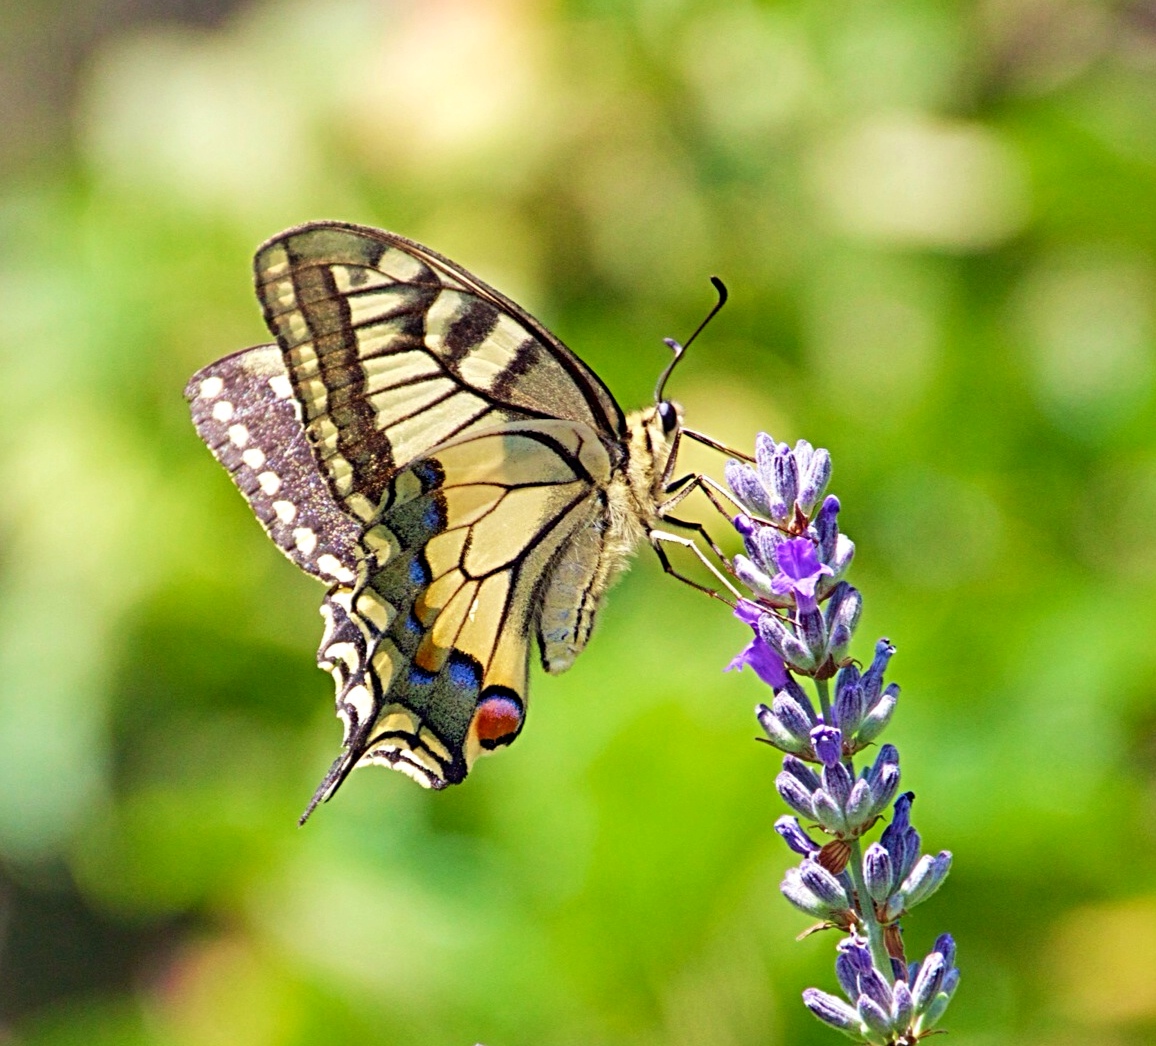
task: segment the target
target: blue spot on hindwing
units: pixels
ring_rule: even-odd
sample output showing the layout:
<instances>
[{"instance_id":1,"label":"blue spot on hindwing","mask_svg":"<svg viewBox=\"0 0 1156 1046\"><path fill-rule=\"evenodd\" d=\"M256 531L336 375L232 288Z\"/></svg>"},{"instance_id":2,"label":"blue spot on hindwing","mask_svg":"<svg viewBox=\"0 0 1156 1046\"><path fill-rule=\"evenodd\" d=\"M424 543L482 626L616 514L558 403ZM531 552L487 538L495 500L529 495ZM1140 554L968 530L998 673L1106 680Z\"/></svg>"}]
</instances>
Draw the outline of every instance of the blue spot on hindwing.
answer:
<instances>
[{"instance_id":1,"label":"blue spot on hindwing","mask_svg":"<svg viewBox=\"0 0 1156 1046\"><path fill-rule=\"evenodd\" d=\"M454 650L447 661L446 671L451 685L455 690L475 693L480 689L481 681L481 667L475 658Z\"/></svg>"},{"instance_id":2,"label":"blue spot on hindwing","mask_svg":"<svg viewBox=\"0 0 1156 1046\"><path fill-rule=\"evenodd\" d=\"M411 663L409 667L409 681L412 685L419 686L423 686L431 684L436 678L436 673L430 672L422 668L415 663Z\"/></svg>"},{"instance_id":3,"label":"blue spot on hindwing","mask_svg":"<svg viewBox=\"0 0 1156 1046\"><path fill-rule=\"evenodd\" d=\"M411 582L416 586L420 588L424 588L429 585L431 578L431 573L426 563L422 554L418 553L411 560L409 568L409 577Z\"/></svg>"},{"instance_id":4,"label":"blue spot on hindwing","mask_svg":"<svg viewBox=\"0 0 1156 1046\"><path fill-rule=\"evenodd\" d=\"M446 500L439 490L400 504L388 513L385 520L404 550L423 546L432 538L446 530Z\"/></svg>"},{"instance_id":5,"label":"blue spot on hindwing","mask_svg":"<svg viewBox=\"0 0 1156 1046\"><path fill-rule=\"evenodd\" d=\"M444 471L438 462L429 459L413 463L410 470L420 483L424 494L440 486L444 481Z\"/></svg>"},{"instance_id":6,"label":"blue spot on hindwing","mask_svg":"<svg viewBox=\"0 0 1156 1046\"><path fill-rule=\"evenodd\" d=\"M445 517L444 504L439 499L431 498L427 504L422 520L423 527L432 535L442 532L445 527Z\"/></svg>"}]
</instances>

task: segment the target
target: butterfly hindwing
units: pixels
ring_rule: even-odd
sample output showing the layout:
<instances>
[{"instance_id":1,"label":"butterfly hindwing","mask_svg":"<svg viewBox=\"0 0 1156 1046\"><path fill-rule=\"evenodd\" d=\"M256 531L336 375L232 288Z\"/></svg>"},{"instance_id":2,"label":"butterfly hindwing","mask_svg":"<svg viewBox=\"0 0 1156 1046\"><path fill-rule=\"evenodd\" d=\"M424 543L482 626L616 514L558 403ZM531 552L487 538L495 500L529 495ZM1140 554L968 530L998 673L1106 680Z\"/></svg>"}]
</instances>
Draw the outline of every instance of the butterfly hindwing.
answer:
<instances>
[{"instance_id":1,"label":"butterfly hindwing","mask_svg":"<svg viewBox=\"0 0 1156 1046\"><path fill-rule=\"evenodd\" d=\"M364 563L361 580L332 604L318 661L335 675L340 716L345 720L347 755L322 788L321 799L357 763L384 762L435 788L460 781L480 752L510 743L520 730L525 706L529 635L538 627L544 585L570 553L576 536L597 528L605 514L604 492L612 468L604 446L587 426L556 420L508 425L438 447L391 478L380 507L362 537Z\"/></svg>"},{"instance_id":2,"label":"butterfly hindwing","mask_svg":"<svg viewBox=\"0 0 1156 1046\"><path fill-rule=\"evenodd\" d=\"M300 412L278 346L264 345L234 353L197 372L185 388L197 432L230 475L271 538L285 554L304 570L327 582L353 582L356 569L360 528L335 502L317 466L300 420Z\"/></svg>"},{"instance_id":3,"label":"butterfly hindwing","mask_svg":"<svg viewBox=\"0 0 1156 1046\"><path fill-rule=\"evenodd\" d=\"M281 345L309 439L335 496L362 520L372 515L392 474L439 443L501 423L532 418L562 418L618 439L625 425L620 409L599 379L567 348L521 308L445 258L403 237L366 227L323 222L290 230L263 245L255 259L256 282L268 325Z\"/></svg>"}]
</instances>

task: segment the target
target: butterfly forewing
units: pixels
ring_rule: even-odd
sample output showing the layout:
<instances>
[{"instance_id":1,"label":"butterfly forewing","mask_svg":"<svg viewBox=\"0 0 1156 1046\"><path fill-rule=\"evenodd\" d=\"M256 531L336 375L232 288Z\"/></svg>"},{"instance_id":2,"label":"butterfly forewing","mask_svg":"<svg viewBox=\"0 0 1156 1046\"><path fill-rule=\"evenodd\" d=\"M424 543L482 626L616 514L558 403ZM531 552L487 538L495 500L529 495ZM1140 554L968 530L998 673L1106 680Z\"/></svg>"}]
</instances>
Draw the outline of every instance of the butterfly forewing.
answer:
<instances>
[{"instance_id":1,"label":"butterfly forewing","mask_svg":"<svg viewBox=\"0 0 1156 1046\"><path fill-rule=\"evenodd\" d=\"M368 519L383 494L389 476L439 443L509 421L559 416L618 439L624 423L619 408L598 378L539 323L514 304L444 258L401 237L365 227L327 224L291 230L264 244L255 260L256 281L267 321L282 348L307 432L334 494L356 517Z\"/></svg>"}]
</instances>

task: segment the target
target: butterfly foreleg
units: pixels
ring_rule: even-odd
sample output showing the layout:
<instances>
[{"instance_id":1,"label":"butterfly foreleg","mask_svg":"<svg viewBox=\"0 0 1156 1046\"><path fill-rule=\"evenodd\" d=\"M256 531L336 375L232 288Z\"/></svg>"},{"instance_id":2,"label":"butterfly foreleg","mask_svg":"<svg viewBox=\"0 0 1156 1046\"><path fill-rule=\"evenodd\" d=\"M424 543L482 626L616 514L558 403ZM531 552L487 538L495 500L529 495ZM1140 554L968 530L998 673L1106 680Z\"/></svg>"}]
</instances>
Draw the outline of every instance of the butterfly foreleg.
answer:
<instances>
[{"instance_id":1,"label":"butterfly foreleg","mask_svg":"<svg viewBox=\"0 0 1156 1046\"><path fill-rule=\"evenodd\" d=\"M689 549L732 596L737 600L743 597L692 539L652 528L647 535L665 572L696 589L733 606L732 601L717 591L699 583L678 572L670 562L662 543L676 544Z\"/></svg>"}]
</instances>

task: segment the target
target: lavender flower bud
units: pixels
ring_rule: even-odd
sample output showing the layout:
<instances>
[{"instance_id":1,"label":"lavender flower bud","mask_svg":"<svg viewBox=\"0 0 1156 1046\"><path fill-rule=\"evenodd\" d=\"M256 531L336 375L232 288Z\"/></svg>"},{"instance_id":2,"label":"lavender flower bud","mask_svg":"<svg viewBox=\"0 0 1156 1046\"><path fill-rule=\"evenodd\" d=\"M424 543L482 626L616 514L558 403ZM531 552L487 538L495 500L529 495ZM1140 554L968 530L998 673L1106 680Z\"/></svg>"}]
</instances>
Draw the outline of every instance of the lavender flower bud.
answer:
<instances>
[{"instance_id":1,"label":"lavender flower bud","mask_svg":"<svg viewBox=\"0 0 1156 1046\"><path fill-rule=\"evenodd\" d=\"M863 861L863 871L868 893L877 902L884 902L891 894L894 882L894 873L891 856L885 848L878 843L872 843L865 851Z\"/></svg>"},{"instance_id":2,"label":"lavender flower bud","mask_svg":"<svg viewBox=\"0 0 1156 1046\"><path fill-rule=\"evenodd\" d=\"M768 495L773 491L774 481L774 461L779 445L770 434L761 432L756 435L755 444L755 470L761 484Z\"/></svg>"},{"instance_id":3,"label":"lavender flower bud","mask_svg":"<svg viewBox=\"0 0 1156 1046\"><path fill-rule=\"evenodd\" d=\"M818 759L826 768L839 764L842 757L842 733L838 728L824 725L820 725L813 728L809 734L812 747Z\"/></svg>"},{"instance_id":4,"label":"lavender flower bud","mask_svg":"<svg viewBox=\"0 0 1156 1046\"><path fill-rule=\"evenodd\" d=\"M951 934L945 933L939 936L934 943L933 950L941 954L949 968L954 966L956 951L956 944Z\"/></svg>"},{"instance_id":5,"label":"lavender flower bud","mask_svg":"<svg viewBox=\"0 0 1156 1046\"><path fill-rule=\"evenodd\" d=\"M849 831L842 805L838 799L822 788L812 794L812 805L814 812L814 817L827 832L840 836L848 835Z\"/></svg>"},{"instance_id":6,"label":"lavender flower bud","mask_svg":"<svg viewBox=\"0 0 1156 1046\"><path fill-rule=\"evenodd\" d=\"M823 561L830 567L832 572L830 577L826 579L825 583L828 587L837 579L842 577L848 570L854 557L855 549L854 542L844 535L840 534L836 536L834 548L830 556Z\"/></svg>"},{"instance_id":7,"label":"lavender flower bud","mask_svg":"<svg viewBox=\"0 0 1156 1046\"><path fill-rule=\"evenodd\" d=\"M750 536L755 533L758 528L754 520L750 516L743 514L733 517L732 524L735 529L743 538L745 543Z\"/></svg>"},{"instance_id":8,"label":"lavender flower bud","mask_svg":"<svg viewBox=\"0 0 1156 1046\"><path fill-rule=\"evenodd\" d=\"M808 751L809 741L800 739L785 726L768 706L761 704L756 707L756 715L759 722L765 732L770 743L781 751L799 754Z\"/></svg>"},{"instance_id":9,"label":"lavender flower bud","mask_svg":"<svg viewBox=\"0 0 1156 1046\"><path fill-rule=\"evenodd\" d=\"M903 900L903 907L908 911L935 893L942 884L950 869L952 857L949 851L942 851L934 857L925 855L918 859L914 867L899 887L898 894Z\"/></svg>"},{"instance_id":10,"label":"lavender flower bud","mask_svg":"<svg viewBox=\"0 0 1156 1046\"><path fill-rule=\"evenodd\" d=\"M858 997L858 973L854 959L843 951L841 942L835 965L837 978L845 994L852 1000Z\"/></svg>"},{"instance_id":11,"label":"lavender flower bud","mask_svg":"<svg viewBox=\"0 0 1156 1046\"><path fill-rule=\"evenodd\" d=\"M861 725L856 732L856 739L860 744L865 744L875 739L886 727L890 721L895 709L900 692L900 687L893 683L887 686L883 693L870 708L864 717Z\"/></svg>"},{"instance_id":12,"label":"lavender flower bud","mask_svg":"<svg viewBox=\"0 0 1156 1046\"><path fill-rule=\"evenodd\" d=\"M784 689L776 694L772 702L772 709L775 716L789 734L803 745L806 750L812 745L811 734L815 724L813 710L803 708L795 698Z\"/></svg>"},{"instance_id":13,"label":"lavender flower bud","mask_svg":"<svg viewBox=\"0 0 1156 1046\"><path fill-rule=\"evenodd\" d=\"M796 499L798 494L799 476L798 464L793 453L786 444L780 444L772 460L773 483L770 488L772 519L787 521L792 517Z\"/></svg>"},{"instance_id":14,"label":"lavender flower bud","mask_svg":"<svg viewBox=\"0 0 1156 1046\"><path fill-rule=\"evenodd\" d=\"M839 998L815 988L807 988L802 994L805 1006L818 1018L832 1027L857 1037L860 1026L859 1015L851 1006Z\"/></svg>"},{"instance_id":15,"label":"lavender flower bud","mask_svg":"<svg viewBox=\"0 0 1156 1046\"><path fill-rule=\"evenodd\" d=\"M869 786L872 794L872 815L881 813L892 800L898 788L900 781L899 758L897 748L889 744L881 747L874 763L861 774ZM886 846L886 829L883 841Z\"/></svg>"},{"instance_id":16,"label":"lavender flower bud","mask_svg":"<svg viewBox=\"0 0 1156 1046\"><path fill-rule=\"evenodd\" d=\"M806 692L798 682L792 677L788 676L783 688L805 712L812 725L817 724L820 720L814 706Z\"/></svg>"},{"instance_id":17,"label":"lavender flower bud","mask_svg":"<svg viewBox=\"0 0 1156 1046\"><path fill-rule=\"evenodd\" d=\"M834 713L835 722L847 737L852 737L859 728L864 712L862 688L859 681L859 673L855 665L849 664L840 670L835 686Z\"/></svg>"},{"instance_id":18,"label":"lavender flower bud","mask_svg":"<svg viewBox=\"0 0 1156 1046\"><path fill-rule=\"evenodd\" d=\"M770 505L767 493L755 470L749 465L732 459L724 466L724 475L727 482L739 503L757 516L770 518Z\"/></svg>"},{"instance_id":19,"label":"lavender flower bud","mask_svg":"<svg viewBox=\"0 0 1156 1046\"><path fill-rule=\"evenodd\" d=\"M924 960L912 985L913 1004L916 1011L922 1013L927 1009L940 989L947 967L944 957L938 951L933 951Z\"/></svg>"},{"instance_id":20,"label":"lavender flower bud","mask_svg":"<svg viewBox=\"0 0 1156 1046\"><path fill-rule=\"evenodd\" d=\"M829 452L825 449L818 449L804 456L800 456L800 448L806 441L800 441L796 446L796 457L799 462L800 476L797 503L803 514L809 517L825 491L832 472L832 464ZM807 450L810 451L810 445L806 444Z\"/></svg>"},{"instance_id":21,"label":"lavender flower bud","mask_svg":"<svg viewBox=\"0 0 1156 1046\"><path fill-rule=\"evenodd\" d=\"M868 782L864 779L859 779L853 786L845 807L846 818L851 831L857 833L864 829L877 812L877 806L874 795Z\"/></svg>"},{"instance_id":22,"label":"lavender flower bud","mask_svg":"<svg viewBox=\"0 0 1156 1046\"><path fill-rule=\"evenodd\" d=\"M873 966L867 970L860 973L858 982L860 993L870 999L886 1012L890 1012L893 1002L893 993L886 980L880 972Z\"/></svg>"},{"instance_id":23,"label":"lavender flower bud","mask_svg":"<svg viewBox=\"0 0 1156 1046\"><path fill-rule=\"evenodd\" d=\"M734 556L732 562L732 571L737 579L750 590L766 598L781 602L781 597L772 589L772 577L759 568L747 557L740 553Z\"/></svg>"},{"instance_id":24,"label":"lavender flower bud","mask_svg":"<svg viewBox=\"0 0 1156 1046\"><path fill-rule=\"evenodd\" d=\"M809 915L824 920L833 920L844 916L848 908L847 896L838 880L809 857L797 868L788 869L780 886L781 892L788 901Z\"/></svg>"},{"instance_id":25,"label":"lavender flower bud","mask_svg":"<svg viewBox=\"0 0 1156 1046\"><path fill-rule=\"evenodd\" d=\"M898 835L902 835L911 829L910 812L915 797L914 792L909 791L898 797L895 802L893 818L888 830Z\"/></svg>"},{"instance_id":26,"label":"lavender flower bud","mask_svg":"<svg viewBox=\"0 0 1156 1046\"><path fill-rule=\"evenodd\" d=\"M882 681L888 664L895 653L895 647L885 638L881 638L876 644L874 656L872 662L862 676L864 692L864 699L867 706L871 707L878 699L882 686Z\"/></svg>"},{"instance_id":27,"label":"lavender flower bud","mask_svg":"<svg viewBox=\"0 0 1156 1046\"><path fill-rule=\"evenodd\" d=\"M816 668L824 662L827 655L827 632L822 611L817 606L805 609L800 605L798 615L798 634L808 652L811 668Z\"/></svg>"},{"instance_id":28,"label":"lavender flower bud","mask_svg":"<svg viewBox=\"0 0 1156 1046\"><path fill-rule=\"evenodd\" d=\"M784 815L775 822L774 829L786 843L791 850L800 855L806 857L818 852L820 848L803 830L795 818Z\"/></svg>"},{"instance_id":29,"label":"lavender flower bud","mask_svg":"<svg viewBox=\"0 0 1156 1046\"><path fill-rule=\"evenodd\" d=\"M848 649L862 612L862 597L858 590L845 582L840 581L834 587L825 611L825 621L828 634L828 655L838 664L847 658Z\"/></svg>"},{"instance_id":30,"label":"lavender flower bud","mask_svg":"<svg viewBox=\"0 0 1156 1046\"><path fill-rule=\"evenodd\" d=\"M833 909L846 909L849 905L848 895L838 878L824 868L816 860L806 858L798 868L801 880L808 889Z\"/></svg>"},{"instance_id":31,"label":"lavender flower bud","mask_svg":"<svg viewBox=\"0 0 1156 1046\"><path fill-rule=\"evenodd\" d=\"M744 545L753 562L762 570L770 575L778 571L776 549L785 539L783 535L773 527L758 524L744 539Z\"/></svg>"},{"instance_id":32,"label":"lavender flower bud","mask_svg":"<svg viewBox=\"0 0 1156 1046\"><path fill-rule=\"evenodd\" d=\"M783 772L790 774L805 788L809 791L813 791L822 785L818 775L808 764L793 756L788 755L783 758Z\"/></svg>"},{"instance_id":33,"label":"lavender flower bud","mask_svg":"<svg viewBox=\"0 0 1156 1046\"><path fill-rule=\"evenodd\" d=\"M760 635L788 666L802 672L812 671L815 665L811 652L775 614L766 614L759 620L758 627Z\"/></svg>"},{"instance_id":34,"label":"lavender flower bud","mask_svg":"<svg viewBox=\"0 0 1156 1046\"><path fill-rule=\"evenodd\" d=\"M775 785L777 792L787 805L808 820L816 819L813 797L814 792L805 788L796 777L785 771L776 776Z\"/></svg>"},{"instance_id":35,"label":"lavender flower bud","mask_svg":"<svg viewBox=\"0 0 1156 1046\"><path fill-rule=\"evenodd\" d=\"M895 800L893 820L881 835L880 842L891 853L897 881L902 882L910 872L918 858L921 845L919 834L910 824L909 813L914 794L908 791Z\"/></svg>"},{"instance_id":36,"label":"lavender flower bud","mask_svg":"<svg viewBox=\"0 0 1156 1046\"><path fill-rule=\"evenodd\" d=\"M841 809L845 809L854 781L848 769L841 763L837 761L829 765L824 765L820 774L823 790L834 799Z\"/></svg>"},{"instance_id":37,"label":"lavender flower bud","mask_svg":"<svg viewBox=\"0 0 1156 1046\"><path fill-rule=\"evenodd\" d=\"M911 992L907 985L904 981L900 980L895 983L893 990L893 1002L891 1012L892 1026L897 1029L907 1029L914 1014L914 1006Z\"/></svg>"},{"instance_id":38,"label":"lavender flower bud","mask_svg":"<svg viewBox=\"0 0 1156 1046\"><path fill-rule=\"evenodd\" d=\"M846 957L853 967L856 977L872 968L873 962L869 948L863 938L852 936L839 942L838 947L840 954Z\"/></svg>"},{"instance_id":39,"label":"lavender flower bud","mask_svg":"<svg viewBox=\"0 0 1156 1046\"><path fill-rule=\"evenodd\" d=\"M820 559L825 563L830 564L835 554L837 539L839 535L837 519L840 508L840 503L837 497L830 495L824 501L813 522L813 526L817 535Z\"/></svg>"},{"instance_id":40,"label":"lavender flower bud","mask_svg":"<svg viewBox=\"0 0 1156 1046\"><path fill-rule=\"evenodd\" d=\"M865 995L859 995L856 1006L858 1014L864 1025L879 1038L871 1041L882 1043L890 1042L892 1029L890 1014L890 1005L885 1009L869 997Z\"/></svg>"},{"instance_id":41,"label":"lavender flower bud","mask_svg":"<svg viewBox=\"0 0 1156 1046\"><path fill-rule=\"evenodd\" d=\"M798 439L792 452L796 461L800 478L807 472L814 453L813 445L808 441L804 439Z\"/></svg>"},{"instance_id":42,"label":"lavender flower bud","mask_svg":"<svg viewBox=\"0 0 1156 1046\"><path fill-rule=\"evenodd\" d=\"M915 1010L918 1015L912 1027L913 1032L921 1036L927 1033L941 1019L958 985L960 972L954 967L955 943L949 934L944 934L937 940L935 949L925 958L913 983L912 992Z\"/></svg>"}]
</instances>

